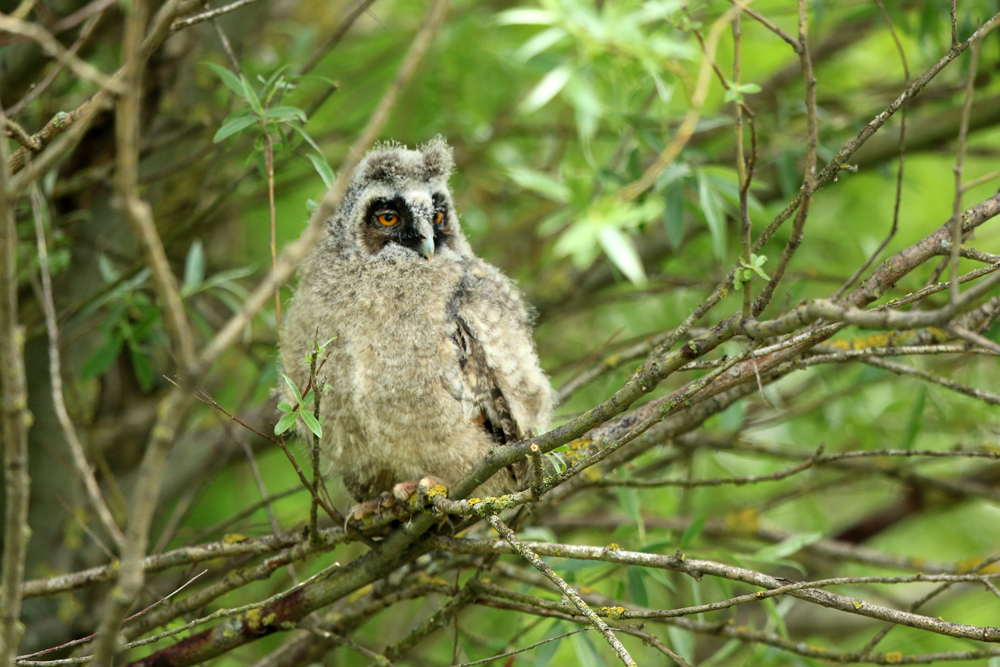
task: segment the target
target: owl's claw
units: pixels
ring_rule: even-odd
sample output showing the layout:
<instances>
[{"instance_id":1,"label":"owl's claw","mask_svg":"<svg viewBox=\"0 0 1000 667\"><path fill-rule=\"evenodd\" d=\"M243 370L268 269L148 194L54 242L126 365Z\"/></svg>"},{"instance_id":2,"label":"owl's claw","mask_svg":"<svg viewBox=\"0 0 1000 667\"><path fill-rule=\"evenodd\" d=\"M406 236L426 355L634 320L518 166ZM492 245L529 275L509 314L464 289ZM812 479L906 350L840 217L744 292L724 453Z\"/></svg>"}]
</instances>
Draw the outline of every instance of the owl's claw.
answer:
<instances>
[{"instance_id":1,"label":"owl's claw","mask_svg":"<svg viewBox=\"0 0 1000 667\"><path fill-rule=\"evenodd\" d=\"M432 498L439 495L447 498L448 490L443 480L429 476L416 481L398 483L388 492L381 493L378 498L359 503L352 507L345 520L345 530L347 524L352 522L365 526L386 514L395 519L400 519L429 505Z\"/></svg>"},{"instance_id":2,"label":"owl's claw","mask_svg":"<svg viewBox=\"0 0 1000 667\"><path fill-rule=\"evenodd\" d=\"M402 506L412 512L426 507L430 499L437 495L447 497L448 491L446 484L439 478L428 476L416 482L405 482L397 484L393 487L392 494L395 500Z\"/></svg>"},{"instance_id":3,"label":"owl's claw","mask_svg":"<svg viewBox=\"0 0 1000 667\"><path fill-rule=\"evenodd\" d=\"M398 504L392 494L386 492L381 494L377 499L370 500L359 503L352 507L345 520L345 530L347 523L353 522L363 526L370 524L377 518L381 518L385 512L393 518L399 518L409 513Z\"/></svg>"}]
</instances>

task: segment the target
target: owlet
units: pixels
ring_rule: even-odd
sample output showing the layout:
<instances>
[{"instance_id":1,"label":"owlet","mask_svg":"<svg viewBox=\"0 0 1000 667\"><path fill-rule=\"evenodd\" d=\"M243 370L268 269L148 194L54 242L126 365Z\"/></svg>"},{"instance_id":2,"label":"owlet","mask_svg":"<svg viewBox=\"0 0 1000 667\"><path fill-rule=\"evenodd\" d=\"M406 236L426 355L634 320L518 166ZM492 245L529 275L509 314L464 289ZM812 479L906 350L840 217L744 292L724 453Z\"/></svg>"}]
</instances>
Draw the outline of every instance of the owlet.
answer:
<instances>
[{"instance_id":1,"label":"owlet","mask_svg":"<svg viewBox=\"0 0 1000 667\"><path fill-rule=\"evenodd\" d=\"M371 501L400 485L414 487L417 480L432 476L450 487L497 445L520 440L549 425L552 401L550 384L541 370L532 337L530 318L517 288L502 272L475 256L461 230L447 182L453 167L452 150L440 136L415 151L394 143L375 147L358 166L337 213L328 221L320 242L305 263L285 324L281 354L282 370L303 390L309 383L309 369L305 361L315 341L329 342L317 381L321 394L322 450L328 470L339 473L348 491L359 501ZM514 471L507 468L479 487L477 495L499 495L515 487ZM293 402L289 389L283 387L284 399Z\"/></svg>"}]
</instances>

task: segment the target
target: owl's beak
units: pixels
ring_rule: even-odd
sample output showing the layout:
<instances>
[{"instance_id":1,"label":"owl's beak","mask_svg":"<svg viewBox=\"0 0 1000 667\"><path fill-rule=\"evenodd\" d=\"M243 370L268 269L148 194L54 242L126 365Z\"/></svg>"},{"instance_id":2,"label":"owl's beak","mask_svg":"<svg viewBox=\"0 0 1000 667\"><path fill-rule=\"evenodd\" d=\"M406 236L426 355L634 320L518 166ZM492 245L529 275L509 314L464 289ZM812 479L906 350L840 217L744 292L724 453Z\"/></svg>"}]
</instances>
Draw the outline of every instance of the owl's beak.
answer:
<instances>
[{"instance_id":1,"label":"owl's beak","mask_svg":"<svg viewBox=\"0 0 1000 667\"><path fill-rule=\"evenodd\" d=\"M428 260L432 259L435 249L433 237L423 237L419 246L421 254Z\"/></svg>"}]
</instances>

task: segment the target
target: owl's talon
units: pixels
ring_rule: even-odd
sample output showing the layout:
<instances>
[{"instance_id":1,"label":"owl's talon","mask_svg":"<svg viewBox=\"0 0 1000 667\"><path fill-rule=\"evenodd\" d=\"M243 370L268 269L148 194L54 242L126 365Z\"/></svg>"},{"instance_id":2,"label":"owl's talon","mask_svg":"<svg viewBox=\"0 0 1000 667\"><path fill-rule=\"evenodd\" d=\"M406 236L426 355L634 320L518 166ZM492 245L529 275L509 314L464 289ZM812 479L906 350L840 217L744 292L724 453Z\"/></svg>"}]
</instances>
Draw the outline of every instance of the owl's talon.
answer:
<instances>
[{"instance_id":1,"label":"owl's talon","mask_svg":"<svg viewBox=\"0 0 1000 667\"><path fill-rule=\"evenodd\" d=\"M428 476L416 482L404 482L394 485L392 495L401 506L413 512L428 506L430 499L436 495L442 495L446 497L448 492L446 484L439 478Z\"/></svg>"},{"instance_id":2,"label":"owl's talon","mask_svg":"<svg viewBox=\"0 0 1000 667\"><path fill-rule=\"evenodd\" d=\"M345 520L345 531L347 524L353 522L363 526L372 523L376 518L381 519L384 512L394 518L399 518L409 513L396 500L390 493L385 492L375 499L362 502L352 507Z\"/></svg>"}]
</instances>

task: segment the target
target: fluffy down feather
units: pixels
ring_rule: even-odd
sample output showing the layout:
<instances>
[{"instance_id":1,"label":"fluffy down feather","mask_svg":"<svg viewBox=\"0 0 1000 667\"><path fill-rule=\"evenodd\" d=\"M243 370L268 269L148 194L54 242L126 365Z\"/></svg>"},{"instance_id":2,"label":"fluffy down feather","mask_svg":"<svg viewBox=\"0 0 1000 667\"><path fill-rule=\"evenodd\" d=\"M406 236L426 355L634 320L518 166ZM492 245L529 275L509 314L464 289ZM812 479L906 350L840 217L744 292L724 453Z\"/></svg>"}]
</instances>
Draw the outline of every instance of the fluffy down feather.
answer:
<instances>
[{"instance_id":1,"label":"fluffy down feather","mask_svg":"<svg viewBox=\"0 0 1000 667\"><path fill-rule=\"evenodd\" d=\"M530 318L518 290L506 276L474 255L459 227L447 181L454 165L450 148L440 136L415 151L393 143L375 147L356 168L347 194L312 255L306 261L284 326L281 362L284 371L303 389L308 383L308 365L303 362L314 341L330 340L317 383L324 388L320 410L325 422L322 449L328 471L338 473L357 501L372 500L398 483L434 476L452 485L495 445L522 439L549 425L552 389L540 368L531 333ZM507 469L482 485L477 493L491 496L509 491L516 483ZM376 213L400 207L401 221L389 227L375 222ZM434 245L430 259L420 251L428 242Z\"/></svg>"}]
</instances>

